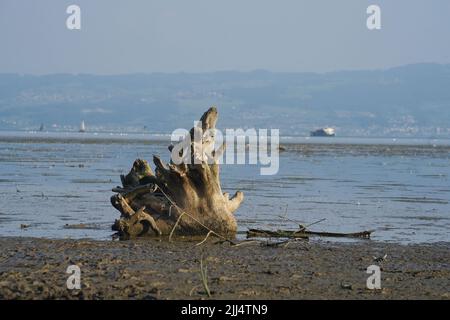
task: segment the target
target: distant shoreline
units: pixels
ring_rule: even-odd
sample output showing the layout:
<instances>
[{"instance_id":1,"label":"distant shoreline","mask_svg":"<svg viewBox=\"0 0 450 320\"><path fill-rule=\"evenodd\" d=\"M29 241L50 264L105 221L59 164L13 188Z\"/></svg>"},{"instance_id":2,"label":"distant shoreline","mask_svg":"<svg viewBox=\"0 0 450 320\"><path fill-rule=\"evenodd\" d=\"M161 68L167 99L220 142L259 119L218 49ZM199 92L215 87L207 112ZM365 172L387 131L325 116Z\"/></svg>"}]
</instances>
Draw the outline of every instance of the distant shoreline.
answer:
<instances>
[{"instance_id":1,"label":"distant shoreline","mask_svg":"<svg viewBox=\"0 0 450 320\"><path fill-rule=\"evenodd\" d=\"M0 131L0 142L35 143L56 143L60 142L69 143L170 143L170 134L139 133L101 132L84 132L84 133L65 131L58 132L20 131ZM388 137L384 138L376 137L371 138L365 137L326 137L280 136L280 144L285 145L320 144L331 145L352 145L373 146L377 145L396 146L421 146L444 147L450 147L450 139L420 138L392 138Z\"/></svg>"}]
</instances>

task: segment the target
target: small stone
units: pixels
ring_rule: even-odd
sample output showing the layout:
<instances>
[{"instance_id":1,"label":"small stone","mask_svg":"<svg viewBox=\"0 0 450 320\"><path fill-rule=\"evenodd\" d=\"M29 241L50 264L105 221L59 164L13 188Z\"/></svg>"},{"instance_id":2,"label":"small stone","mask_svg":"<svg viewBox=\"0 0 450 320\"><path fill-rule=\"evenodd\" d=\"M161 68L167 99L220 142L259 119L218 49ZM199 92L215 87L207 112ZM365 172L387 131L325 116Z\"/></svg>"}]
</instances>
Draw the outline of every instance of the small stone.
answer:
<instances>
[{"instance_id":1,"label":"small stone","mask_svg":"<svg viewBox=\"0 0 450 320\"><path fill-rule=\"evenodd\" d=\"M341 287L342 289L351 290L353 289L351 284L347 283L341 283Z\"/></svg>"},{"instance_id":2,"label":"small stone","mask_svg":"<svg viewBox=\"0 0 450 320\"><path fill-rule=\"evenodd\" d=\"M234 279L230 277L225 276L221 276L217 279L222 282L229 281L233 281Z\"/></svg>"}]
</instances>

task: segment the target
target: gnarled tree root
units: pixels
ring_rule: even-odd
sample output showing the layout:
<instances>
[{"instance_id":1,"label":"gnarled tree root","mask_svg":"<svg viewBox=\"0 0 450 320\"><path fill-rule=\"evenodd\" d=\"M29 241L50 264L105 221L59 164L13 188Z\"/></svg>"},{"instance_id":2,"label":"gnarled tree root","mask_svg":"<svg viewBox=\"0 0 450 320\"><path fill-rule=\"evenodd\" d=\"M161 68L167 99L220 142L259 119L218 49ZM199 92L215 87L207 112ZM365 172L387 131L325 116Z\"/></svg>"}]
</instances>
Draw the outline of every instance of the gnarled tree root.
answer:
<instances>
[{"instance_id":1,"label":"gnarled tree root","mask_svg":"<svg viewBox=\"0 0 450 320\"><path fill-rule=\"evenodd\" d=\"M191 144L191 156L184 159L180 164L171 163L164 163L158 156L154 156L155 173L145 160L137 159L129 173L121 176L122 186L113 189L116 194L111 197L111 203L121 214L120 218L116 220L112 228L116 231L121 239L145 236L177 235L190 236L206 235L210 232L219 237L226 238L233 237L237 229L236 219L233 214L238 208L243 200L243 193L238 191L230 199L228 193L222 193L219 175L219 164L215 160L211 162L198 153L199 146L194 144L194 132L200 130L202 134L207 131L214 132L218 114L216 108L212 107L200 119L201 127L192 128L190 132ZM201 136L201 147L205 150L214 146L214 135ZM173 145L168 149L172 151Z\"/></svg>"}]
</instances>

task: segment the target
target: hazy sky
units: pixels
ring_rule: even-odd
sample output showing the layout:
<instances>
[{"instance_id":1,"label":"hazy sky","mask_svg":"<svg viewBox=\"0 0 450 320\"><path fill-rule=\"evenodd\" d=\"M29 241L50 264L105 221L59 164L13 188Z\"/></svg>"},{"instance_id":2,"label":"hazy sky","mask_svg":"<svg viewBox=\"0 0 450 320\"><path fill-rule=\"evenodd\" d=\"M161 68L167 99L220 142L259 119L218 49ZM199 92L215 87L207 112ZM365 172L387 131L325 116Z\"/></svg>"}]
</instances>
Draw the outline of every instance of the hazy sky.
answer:
<instances>
[{"instance_id":1,"label":"hazy sky","mask_svg":"<svg viewBox=\"0 0 450 320\"><path fill-rule=\"evenodd\" d=\"M43 74L52 73L94 73L109 74L143 72L198 72L222 70L243 70L265 69L275 71L311 71L320 72L333 70L382 68L420 62L450 63L450 0L237 0L68 0L0 0L0 73L11 72ZM382 12L382 30L369 31L366 26L366 8L371 4L380 5ZM71 3L81 6L81 30L67 30L66 25L66 9Z\"/></svg>"}]
</instances>

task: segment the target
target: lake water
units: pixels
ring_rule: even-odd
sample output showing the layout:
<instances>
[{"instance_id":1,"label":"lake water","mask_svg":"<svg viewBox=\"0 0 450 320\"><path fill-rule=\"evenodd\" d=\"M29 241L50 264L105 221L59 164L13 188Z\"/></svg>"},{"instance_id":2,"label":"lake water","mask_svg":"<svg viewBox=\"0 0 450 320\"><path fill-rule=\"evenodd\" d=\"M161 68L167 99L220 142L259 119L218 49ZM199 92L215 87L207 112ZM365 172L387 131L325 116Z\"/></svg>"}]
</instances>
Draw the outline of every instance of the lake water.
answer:
<instances>
[{"instance_id":1,"label":"lake water","mask_svg":"<svg viewBox=\"0 0 450 320\"><path fill-rule=\"evenodd\" d=\"M374 228L373 240L407 243L450 241L450 140L323 138L296 138L283 138L286 151L280 153L280 170L276 176L260 176L258 165L222 165L221 172L223 190L232 193L238 189L245 193L245 200L236 214L240 231L244 231L248 228L295 229L298 223L307 224L322 219L326 220L310 228L318 231L355 232ZM120 174L127 173L136 157L151 160L154 153L168 160L167 137L142 135L13 132L0 132L0 236L29 236L59 238L79 238L110 239L112 232L110 227L119 214L110 204L111 188L120 185ZM88 224L92 229L66 229L65 224ZM20 224L27 224L29 228L21 229Z\"/></svg>"}]
</instances>

